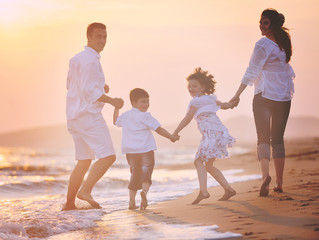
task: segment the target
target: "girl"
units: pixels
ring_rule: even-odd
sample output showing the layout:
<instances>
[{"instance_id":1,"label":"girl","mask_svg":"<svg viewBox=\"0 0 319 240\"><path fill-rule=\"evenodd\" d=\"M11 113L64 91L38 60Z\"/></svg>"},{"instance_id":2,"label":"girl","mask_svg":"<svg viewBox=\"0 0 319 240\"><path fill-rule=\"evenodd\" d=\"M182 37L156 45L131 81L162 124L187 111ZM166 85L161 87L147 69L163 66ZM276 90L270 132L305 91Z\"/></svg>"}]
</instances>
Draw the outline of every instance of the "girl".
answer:
<instances>
[{"instance_id":1,"label":"girl","mask_svg":"<svg viewBox=\"0 0 319 240\"><path fill-rule=\"evenodd\" d=\"M216 114L217 110L233 108L238 102L226 103L218 101L214 94L216 81L215 81L213 76L199 67L190 75L186 78L188 82L188 91L193 98L190 102L186 115L175 130L173 135L177 136L180 131L189 124L193 117L195 118L198 124L198 128L202 135L202 139L197 152L194 163L197 170L200 188L200 191L197 197L191 204L197 204L202 200L211 197L207 190L207 172L209 172L225 190L225 194L218 200L227 200L236 194L236 190L232 189L220 170L213 166L213 164L216 158L224 158L228 157L227 146L231 146L236 140L231 136L230 136L226 127L222 123Z\"/></svg>"}]
</instances>

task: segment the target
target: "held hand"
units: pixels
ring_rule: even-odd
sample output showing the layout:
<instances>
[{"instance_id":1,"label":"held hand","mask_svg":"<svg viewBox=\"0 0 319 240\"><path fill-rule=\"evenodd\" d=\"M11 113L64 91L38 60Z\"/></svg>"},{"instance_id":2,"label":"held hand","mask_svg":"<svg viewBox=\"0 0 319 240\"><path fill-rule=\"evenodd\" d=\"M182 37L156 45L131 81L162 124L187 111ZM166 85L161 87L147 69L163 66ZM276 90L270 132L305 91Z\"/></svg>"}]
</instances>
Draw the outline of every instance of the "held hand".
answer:
<instances>
[{"instance_id":1,"label":"held hand","mask_svg":"<svg viewBox=\"0 0 319 240\"><path fill-rule=\"evenodd\" d=\"M230 101L232 102L228 102L229 106L229 108L233 109L235 107L238 105L239 101Z\"/></svg>"},{"instance_id":2,"label":"held hand","mask_svg":"<svg viewBox=\"0 0 319 240\"><path fill-rule=\"evenodd\" d=\"M176 134L173 134L170 140L172 141L170 142L174 142L180 139L180 136Z\"/></svg>"},{"instance_id":3,"label":"held hand","mask_svg":"<svg viewBox=\"0 0 319 240\"><path fill-rule=\"evenodd\" d=\"M113 98L112 103L111 103L115 108L120 109L123 107L124 103L123 99L119 98Z\"/></svg>"},{"instance_id":4,"label":"held hand","mask_svg":"<svg viewBox=\"0 0 319 240\"><path fill-rule=\"evenodd\" d=\"M110 89L108 85L106 84L105 83L104 89L105 93L108 93Z\"/></svg>"},{"instance_id":5,"label":"held hand","mask_svg":"<svg viewBox=\"0 0 319 240\"><path fill-rule=\"evenodd\" d=\"M230 99L229 103L230 103L234 106L230 107L233 109L233 108L238 106L240 99L239 97L235 96L231 99Z\"/></svg>"}]
</instances>

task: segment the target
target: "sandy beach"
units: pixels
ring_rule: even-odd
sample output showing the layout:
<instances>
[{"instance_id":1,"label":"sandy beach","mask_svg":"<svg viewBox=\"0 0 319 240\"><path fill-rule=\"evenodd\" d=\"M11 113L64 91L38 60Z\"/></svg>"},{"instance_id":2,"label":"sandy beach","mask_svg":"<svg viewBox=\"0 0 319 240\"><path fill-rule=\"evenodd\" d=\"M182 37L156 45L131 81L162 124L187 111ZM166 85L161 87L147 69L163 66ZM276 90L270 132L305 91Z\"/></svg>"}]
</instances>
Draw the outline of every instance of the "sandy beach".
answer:
<instances>
[{"instance_id":1,"label":"sandy beach","mask_svg":"<svg viewBox=\"0 0 319 240\"><path fill-rule=\"evenodd\" d=\"M259 197L259 189L261 184L259 163L256 159L256 148L254 144L241 146L245 153L234 155L227 159L216 161L215 165L224 172L226 177L233 181L232 186L238 194L227 201L217 201L223 194L223 189L209 176L209 190L211 197L194 206L190 204L198 195L198 186L196 172L191 160L194 154L194 149L178 149L159 152L158 158L162 163L158 162L153 175L153 184L148 195L149 205L145 211L135 210L127 210L127 170L125 161L112 168L93 194L102 205L103 209L86 209L84 202L77 202L83 210L69 211L60 211L65 197L68 175L59 170L61 165L56 163L50 165L52 157L64 164L68 157L41 153L25 152L11 149L3 150L2 159L14 165L4 169L3 184L0 188L3 199L0 202L1 207L0 226L0 239L27 239L34 238L52 240L81 239L167 239L171 240L184 239L284 239L319 239L319 169L318 165L319 153L319 138L286 141L286 152L287 156L284 179L283 193L275 193L272 189L275 184L275 173L272 161L270 167L271 180L269 197ZM21 171L19 163L15 163L17 159L27 163ZM176 161L171 164L164 162L173 157ZM48 163L41 167L33 164L37 162ZM12 172L18 176L13 179L9 178ZM27 194L31 189L33 194ZM139 205L139 197L136 204Z\"/></svg>"},{"instance_id":2,"label":"sandy beach","mask_svg":"<svg viewBox=\"0 0 319 240\"><path fill-rule=\"evenodd\" d=\"M308 140L295 140L286 142L286 153L287 157L286 162L284 180L283 193L275 193L272 189L275 183L275 175L273 163L271 165L270 172L272 179L270 186L270 193L268 197L259 197L259 188L261 184L261 180L257 180L235 183L231 186L237 191L237 195L232 198L228 201L218 201L218 198L222 196L223 192L222 187L215 187L208 189L212 197L204 200L198 205L189 204L196 198L198 191L194 191L192 194L170 201L151 206L144 212L136 212L140 217L147 221L163 221L171 223L177 223L201 225L218 225L221 232L225 232L230 231L234 233L241 233L243 239L319 239L319 167L318 163L319 155L319 138ZM255 150L252 147L252 152L216 162L221 170L242 166L247 172L260 174L259 164L256 158Z\"/></svg>"}]
</instances>

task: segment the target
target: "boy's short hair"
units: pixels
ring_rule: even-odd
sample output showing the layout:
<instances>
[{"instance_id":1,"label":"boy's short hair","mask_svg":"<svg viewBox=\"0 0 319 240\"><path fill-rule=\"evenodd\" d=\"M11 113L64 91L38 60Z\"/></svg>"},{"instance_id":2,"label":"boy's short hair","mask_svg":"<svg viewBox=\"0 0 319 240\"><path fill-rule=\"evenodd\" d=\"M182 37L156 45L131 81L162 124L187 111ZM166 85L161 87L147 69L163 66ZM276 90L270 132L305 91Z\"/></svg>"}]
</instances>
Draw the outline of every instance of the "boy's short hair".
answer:
<instances>
[{"instance_id":1,"label":"boy's short hair","mask_svg":"<svg viewBox=\"0 0 319 240\"><path fill-rule=\"evenodd\" d=\"M148 98L149 96L149 95L146 90L140 88L136 88L130 91L130 95L129 95L131 103L133 102L137 102L139 99L144 98Z\"/></svg>"},{"instance_id":2,"label":"boy's short hair","mask_svg":"<svg viewBox=\"0 0 319 240\"><path fill-rule=\"evenodd\" d=\"M89 24L87 28L87 37L91 36L93 32L94 29L101 29L105 30L104 29L106 30L106 25L105 25L102 23L95 22L90 24Z\"/></svg>"}]
</instances>

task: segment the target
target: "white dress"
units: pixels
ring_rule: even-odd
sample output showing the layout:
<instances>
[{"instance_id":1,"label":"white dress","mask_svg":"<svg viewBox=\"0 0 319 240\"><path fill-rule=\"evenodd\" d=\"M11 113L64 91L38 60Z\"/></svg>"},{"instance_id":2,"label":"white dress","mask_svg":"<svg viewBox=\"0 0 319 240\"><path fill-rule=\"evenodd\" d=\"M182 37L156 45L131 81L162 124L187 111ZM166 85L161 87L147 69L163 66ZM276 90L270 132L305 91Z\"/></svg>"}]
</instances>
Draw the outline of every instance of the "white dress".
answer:
<instances>
[{"instance_id":1,"label":"white dress","mask_svg":"<svg viewBox=\"0 0 319 240\"><path fill-rule=\"evenodd\" d=\"M228 129L224 126L219 118L215 113L221 108L216 103L217 99L215 95L211 94L212 95L203 95L192 99L189 105L197 108L197 110L194 117L198 124L198 128L202 135L202 138L196 154L196 159L201 158L205 163L211 158L216 158L220 159L228 157L227 147L231 147L235 142L235 138L229 135Z\"/></svg>"}]
</instances>

